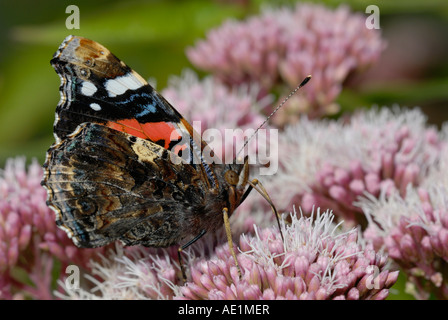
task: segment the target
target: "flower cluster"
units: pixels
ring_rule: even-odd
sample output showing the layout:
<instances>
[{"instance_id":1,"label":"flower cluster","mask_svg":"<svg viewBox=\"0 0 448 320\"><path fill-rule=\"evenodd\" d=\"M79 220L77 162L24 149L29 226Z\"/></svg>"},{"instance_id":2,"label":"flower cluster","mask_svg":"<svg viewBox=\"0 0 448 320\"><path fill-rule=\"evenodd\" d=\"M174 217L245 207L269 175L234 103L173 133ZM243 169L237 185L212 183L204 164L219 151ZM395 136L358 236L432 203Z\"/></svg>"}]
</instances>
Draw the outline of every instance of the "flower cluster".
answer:
<instances>
[{"instance_id":1,"label":"flower cluster","mask_svg":"<svg viewBox=\"0 0 448 320\"><path fill-rule=\"evenodd\" d=\"M40 184L43 174L42 168L36 161L32 162L27 172L24 158L8 159L4 170L0 171L0 298L5 299L30 297L42 299L49 299L53 296L51 286L53 280L52 275L54 264L54 256L60 260L62 271L69 264L73 263L81 267L87 266L89 262L101 249L78 250L64 232L56 227L54 213L47 207L46 202L47 195L45 190ZM33 285L29 285L22 279L17 279L18 269L27 274Z\"/></svg>"},{"instance_id":2,"label":"flower cluster","mask_svg":"<svg viewBox=\"0 0 448 320\"><path fill-rule=\"evenodd\" d=\"M396 108L384 108L361 112L351 117L348 122L338 121L310 121L304 118L297 124L286 129L279 137L279 153L280 167L278 173L265 183L275 203L290 206L281 208L290 210L293 203L300 203L305 212L309 212L315 206L332 209L348 223L358 224L366 222L361 209L354 205L355 201L367 192L377 198L382 191L390 194L396 190L404 196L408 184L420 185L432 166L440 159L441 151L446 146L446 142L435 129L427 126L425 116L417 109L411 110Z\"/></svg>"},{"instance_id":3,"label":"flower cluster","mask_svg":"<svg viewBox=\"0 0 448 320\"><path fill-rule=\"evenodd\" d=\"M333 222L334 216L328 211L322 214L318 211L315 217L298 217L295 213L290 216L291 224L282 223L282 230L285 240L283 244L278 228L255 229L255 235L240 236L240 251L238 261L242 270L242 277L240 278L227 244L217 246L211 258L195 258L190 250L191 280L183 286L179 285L179 267L173 262L173 254L165 251L163 255L149 255L148 251L128 256L119 249L114 261L106 260L101 264L95 264L93 270L103 281L92 280L98 285L94 289L99 295L83 290L79 290L69 293L71 298L96 298L109 299L113 298L212 299L375 299L385 299L388 295L390 287L397 281L398 271L389 272L386 267L387 257L376 253L371 246L358 239L358 231L354 229L343 233ZM204 248L200 249L197 254L203 256Z\"/></svg>"},{"instance_id":4,"label":"flower cluster","mask_svg":"<svg viewBox=\"0 0 448 320\"><path fill-rule=\"evenodd\" d=\"M388 295L388 289L397 281L398 271L390 272L385 268L387 257L376 253L370 245L365 245L358 241L358 232L355 228L347 232L342 232L332 223L334 216L327 211L321 215L317 209L317 215L306 218L298 217L295 213L290 216L291 224L282 225L284 243L277 228L255 229L255 236L241 236L240 241L240 253L238 259L242 269L242 279L240 279L226 247L217 248L217 258L197 263L192 272L192 281L180 289L185 298L196 299L314 299L320 300L329 299L385 299Z\"/></svg>"},{"instance_id":5,"label":"flower cluster","mask_svg":"<svg viewBox=\"0 0 448 320\"><path fill-rule=\"evenodd\" d=\"M85 274L87 280L94 284L94 288L86 288L82 287L76 290L72 290L60 283L61 287L65 290L65 293L57 293L58 297L63 299L92 300L104 299L111 300L162 299L172 299L178 291L178 288L182 281L180 268L176 261L177 257L177 250L170 248L159 251L142 247L130 247L124 248L118 242L114 248L110 248L107 257L102 257L100 261L92 262L91 274Z\"/></svg>"},{"instance_id":6,"label":"flower cluster","mask_svg":"<svg viewBox=\"0 0 448 320\"><path fill-rule=\"evenodd\" d=\"M408 291L418 298L425 299L429 297L429 293L433 293L437 298L448 299L448 183L447 175L448 164L448 151L445 150L439 164L429 176L421 188L409 188L405 198L396 193L388 197L383 195L378 199L370 197L359 202L360 206L367 215L370 221L364 236L374 243L376 248L384 247L392 258L408 275L409 286Z\"/></svg>"},{"instance_id":7,"label":"flower cluster","mask_svg":"<svg viewBox=\"0 0 448 320\"><path fill-rule=\"evenodd\" d=\"M293 109L289 114L299 111L306 112L312 117L320 116L337 112L339 108L334 102L341 90L342 84L350 72L365 68L377 60L385 45L378 31L365 28L365 15L353 13L345 5L333 10L320 5L308 4L299 4L293 9L284 8L278 9L266 9L260 15L252 17L242 22L231 20L216 29L210 31L205 40L198 41L195 46L187 50L187 56L196 67L214 74L227 84L236 85L243 83L256 82L267 91L279 84L285 87L285 92L295 88L308 74L312 74L313 78L302 98L293 99L288 108ZM291 120L291 116L284 119Z\"/></svg>"}]
</instances>

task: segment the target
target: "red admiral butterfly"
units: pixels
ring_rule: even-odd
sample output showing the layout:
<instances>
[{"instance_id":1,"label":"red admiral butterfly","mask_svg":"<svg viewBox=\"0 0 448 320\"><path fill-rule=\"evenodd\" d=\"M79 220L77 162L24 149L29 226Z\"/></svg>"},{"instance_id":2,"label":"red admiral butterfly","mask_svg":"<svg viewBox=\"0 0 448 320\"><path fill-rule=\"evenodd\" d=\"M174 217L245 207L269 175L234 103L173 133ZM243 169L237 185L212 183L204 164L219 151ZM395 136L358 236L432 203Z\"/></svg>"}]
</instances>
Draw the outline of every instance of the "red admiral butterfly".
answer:
<instances>
[{"instance_id":1,"label":"red admiral butterfly","mask_svg":"<svg viewBox=\"0 0 448 320\"><path fill-rule=\"evenodd\" d=\"M61 79L60 93L61 98L56 110L54 129L55 142L48 150L44 166L45 172L42 184L48 191L47 204L56 212L56 224L66 231L78 247L100 247L120 239L125 245L140 245L152 247L164 247L188 241L179 248L179 260L184 278L185 274L181 260L181 251L203 236L207 232L213 232L224 223L231 252L239 269L233 247L228 218L254 188L270 203L277 218L277 212L264 188L255 180L249 181L249 165L247 159L241 164L223 164L209 163L201 156L208 146L181 115L139 75L100 44L82 37L68 36L62 43L50 62ZM187 143L181 138L188 137Z\"/></svg>"}]
</instances>

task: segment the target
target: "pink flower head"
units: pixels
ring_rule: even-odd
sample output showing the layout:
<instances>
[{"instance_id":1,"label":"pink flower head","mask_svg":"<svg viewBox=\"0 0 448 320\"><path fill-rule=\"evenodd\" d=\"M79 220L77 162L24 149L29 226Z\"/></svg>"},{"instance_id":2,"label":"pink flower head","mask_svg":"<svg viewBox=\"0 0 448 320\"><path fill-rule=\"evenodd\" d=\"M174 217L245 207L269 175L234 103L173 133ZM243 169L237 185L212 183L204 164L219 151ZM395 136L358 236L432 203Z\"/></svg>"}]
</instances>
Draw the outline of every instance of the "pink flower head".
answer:
<instances>
[{"instance_id":1,"label":"pink flower head","mask_svg":"<svg viewBox=\"0 0 448 320\"><path fill-rule=\"evenodd\" d=\"M78 250L64 232L56 227L54 214L46 205L47 193L40 183L43 176L42 167L34 160L26 171L25 158L7 159L5 169L0 171L0 298L9 299L15 297L19 298L30 297L44 299L52 298L51 287L52 279L53 257L58 258L62 263L61 270L65 270L65 266L69 264L75 264L81 267L87 266L90 259L95 256L97 250L86 249ZM14 275L14 269L22 269L32 281L34 286L30 286L22 279L17 279ZM18 292L14 297L13 292Z\"/></svg>"},{"instance_id":2,"label":"pink flower head","mask_svg":"<svg viewBox=\"0 0 448 320\"><path fill-rule=\"evenodd\" d=\"M392 109L383 108L362 111L350 118L348 122L336 121L311 121L303 118L298 124L285 129L279 136L279 151L280 169L265 184L272 195L274 203L283 205L282 209L290 209L291 204L298 201L305 212L311 211L314 205L331 209L348 223L366 223L362 210L355 205L356 200L368 193L378 198L382 191L391 194L395 190L404 195L409 184L416 186L421 184L429 170L441 158L441 150L446 147L446 142L435 129L427 126L425 117L418 109L410 110L396 108Z\"/></svg>"},{"instance_id":3,"label":"pink flower head","mask_svg":"<svg viewBox=\"0 0 448 320\"><path fill-rule=\"evenodd\" d=\"M192 281L181 287L181 294L188 299L304 299L320 300L329 299L385 299L388 295L388 288L394 284L398 275L398 271L390 272L385 267L387 257L375 252L371 245L364 245L358 238L358 231L354 229L347 232L340 232L337 225L332 224L334 216L327 211L321 215L317 209L317 215L306 218L299 218L295 213L290 216L291 223L282 225L285 242L283 243L277 228L255 229L255 236L242 236L239 243L241 252L237 256L243 272L241 280L227 246L223 245L216 250L216 257L208 260L201 260L191 269Z\"/></svg>"},{"instance_id":4,"label":"pink flower head","mask_svg":"<svg viewBox=\"0 0 448 320\"><path fill-rule=\"evenodd\" d=\"M264 10L261 14L240 22L232 20L226 22L221 26L209 32L205 40L198 41L195 47L187 49L187 55L192 63L200 69L211 72L228 84L233 85L250 82L258 82L267 92L280 83L288 91L296 87L309 73L314 77L301 98L296 98L282 111L289 114L287 109L305 111L312 117L320 116L337 112L339 108L334 102L341 90L342 84L350 72L363 69L376 61L385 45L378 30L365 28L365 15L358 13L352 13L345 5L333 10L320 5L310 4L299 4L293 9L285 8ZM292 119L289 115L283 120L287 122Z\"/></svg>"},{"instance_id":5,"label":"pink flower head","mask_svg":"<svg viewBox=\"0 0 448 320\"><path fill-rule=\"evenodd\" d=\"M85 286L75 290L69 290L61 283L61 287L65 290L65 294L58 292L58 297L66 299L94 300L98 299L117 300L170 299L178 292L178 287L181 283L181 272L177 260L177 251L172 248L164 249L159 251L154 249L142 247L129 247L125 248L117 242L115 248L111 248L106 256L102 256L101 260L96 262L92 262L91 273L84 276L94 286Z\"/></svg>"},{"instance_id":6,"label":"pink flower head","mask_svg":"<svg viewBox=\"0 0 448 320\"><path fill-rule=\"evenodd\" d=\"M395 193L389 196L383 194L378 200L371 197L360 201L360 206L369 218L369 224L364 236L371 240L377 249L384 248L392 259L407 273L409 282L408 291L418 298L427 299L430 293L434 293L439 299L448 299L448 274L447 270L448 258L448 162L448 150L445 150L438 165L433 168L426 181L418 188L409 187L405 196Z\"/></svg>"},{"instance_id":7,"label":"pink flower head","mask_svg":"<svg viewBox=\"0 0 448 320\"><path fill-rule=\"evenodd\" d=\"M189 281L183 286L175 250L156 251L151 249L135 249L134 253L117 247L115 254L99 263L94 264L92 273L98 277L88 277L96 286L91 290L83 288L68 293L68 298L86 299L245 299L384 299L388 296L389 288L397 281L398 271L387 271L386 264L387 257L375 252L371 244L366 244L358 238L358 231L354 229L343 233L338 226L333 224L334 216L327 211L321 215L317 209L317 215L306 218L293 214L289 217L291 222L282 224L282 230L286 242L282 242L278 229L272 227L261 229L255 227L255 235L244 235L240 237L237 259L242 270L242 278L240 278L227 244L215 245L216 241L208 234L206 241L195 244L193 249L185 252L190 271Z\"/></svg>"}]
</instances>

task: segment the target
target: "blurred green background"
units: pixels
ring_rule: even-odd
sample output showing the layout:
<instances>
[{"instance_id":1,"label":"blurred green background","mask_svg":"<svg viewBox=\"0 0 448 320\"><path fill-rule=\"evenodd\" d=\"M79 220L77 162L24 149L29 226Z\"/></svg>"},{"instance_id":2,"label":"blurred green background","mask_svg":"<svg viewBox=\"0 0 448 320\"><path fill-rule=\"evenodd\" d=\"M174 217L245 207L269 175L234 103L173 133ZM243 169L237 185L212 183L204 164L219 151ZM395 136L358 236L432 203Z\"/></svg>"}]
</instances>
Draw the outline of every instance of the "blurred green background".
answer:
<instances>
[{"instance_id":1,"label":"blurred green background","mask_svg":"<svg viewBox=\"0 0 448 320\"><path fill-rule=\"evenodd\" d=\"M227 18L241 19L258 12L263 5L292 5L294 1L241 0L141 1L96 0L69 1L29 0L10 1L0 0L0 167L4 166L5 161L9 156L26 155L28 160L35 156L42 164L47 149L53 142L52 128L55 108L59 100L59 78L50 65L49 61L63 39L70 34L80 35L102 43L145 78L155 78L159 89L164 88L170 75L180 75L183 68L192 67L185 55L185 48L192 45L211 28L218 26ZM383 105L420 106L427 115L430 123L440 126L448 117L448 2L441 0L357 1L345 1L353 10L363 12L368 5L373 4L379 6L381 31L388 45L379 62L366 72L348 79L344 90L338 100L344 111L351 111L358 107L369 107L374 104ZM80 30L68 30L65 23L67 18L66 6L76 4L80 10ZM318 1L332 7L339 5L341 1ZM403 278L393 289L404 290ZM393 294L389 298L410 298L405 294L397 295Z\"/></svg>"}]
</instances>

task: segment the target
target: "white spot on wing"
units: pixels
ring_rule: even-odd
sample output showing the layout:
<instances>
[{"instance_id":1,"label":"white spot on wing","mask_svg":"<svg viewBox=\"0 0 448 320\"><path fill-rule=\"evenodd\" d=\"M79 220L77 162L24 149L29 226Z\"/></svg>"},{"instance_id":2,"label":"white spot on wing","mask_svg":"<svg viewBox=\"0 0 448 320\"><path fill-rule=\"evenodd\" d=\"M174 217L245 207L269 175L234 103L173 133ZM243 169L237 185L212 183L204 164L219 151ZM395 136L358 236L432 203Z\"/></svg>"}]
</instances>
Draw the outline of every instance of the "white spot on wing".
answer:
<instances>
[{"instance_id":1,"label":"white spot on wing","mask_svg":"<svg viewBox=\"0 0 448 320\"><path fill-rule=\"evenodd\" d=\"M90 106L91 109L95 111L99 111L101 110L101 106L99 104L95 103L91 103Z\"/></svg>"},{"instance_id":2,"label":"white spot on wing","mask_svg":"<svg viewBox=\"0 0 448 320\"><path fill-rule=\"evenodd\" d=\"M120 95L124 93L128 90L134 90L141 87L146 84L143 82L131 72L123 76L114 79L110 79L106 81L105 87L108 93L109 97L114 97Z\"/></svg>"},{"instance_id":3,"label":"white spot on wing","mask_svg":"<svg viewBox=\"0 0 448 320\"><path fill-rule=\"evenodd\" d=\"M81 89L81 93L86 96L92 96L97 91L97 87L92 83L88 81L84 81L82 84Z\"/></svg>"},{"instance_id":4,"label":"white spot on wing","mask_svg":"<svg viewBox=\"0 0 448 320\"><path fill-rule=\"evenodd\" d=\"M55 58L60 56L60 55L62 52L67 46L67 44L75 37L72 35L68 35L63 41L54 55Z\"/></svg>"}]
</instances>

